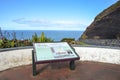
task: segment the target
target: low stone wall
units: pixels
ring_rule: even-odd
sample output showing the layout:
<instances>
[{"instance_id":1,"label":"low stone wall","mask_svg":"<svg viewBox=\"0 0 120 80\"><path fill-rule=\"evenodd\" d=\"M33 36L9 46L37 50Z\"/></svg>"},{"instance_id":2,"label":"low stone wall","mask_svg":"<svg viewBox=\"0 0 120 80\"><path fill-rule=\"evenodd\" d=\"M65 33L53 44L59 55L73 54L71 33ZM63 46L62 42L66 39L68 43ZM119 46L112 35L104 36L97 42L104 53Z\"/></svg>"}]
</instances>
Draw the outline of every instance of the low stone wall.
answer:
<instances>
[{"instance_id":1,"label":"low stone wall","mask_svg":"<svg viewBox=\"0 0 120 80\"><path fill-rule=\"evenodd\" d=\"M120 40L116 39L87 39L83 40L79 40L89 44L95 45L108 46L115 46L120 47Z\"/></svg>"},{"instance_id":2,"label":"low stone wall","mask_svg":"<svg viewBox=\"0 0 120 80\"><path fill-rule=\"evenodd\" d=\"M22 49L16 50L4 51L0 52L0 71L5 70L10 68L19 66L23 65L27 65L32 63L32 51L31 53L32 49L33 48L29 49Z\"/></svg>"},{"instance_id":3,"label":"low stone wall","mask_svg":"<svg viewBox=\"0 0 120 80\"><path fill-rule=\"evenodd\" d=\"M118 49L112 49L104 48L88 47L74 47L76 51L80 57L80 60L83 61L94 61L103 62L116 64L120 64L120 50ZM22 49L14 50L4 51L0 52L0 71L1 71L11 68L23 65L27 65L32 63L32 48L28 48L30 49Z\"/></svg>"},{"instance_id":4,"label":"low stone wall","mask_svg":"<svg viewBox=\"0 0 120 80\"><path fill-rule=\"evenodd\" d=\"M108 48L103 48L89 47L74 47L76 51L80 56L80 60L83 61L93 61L102 62L116 64L120 64L120 50L118 49L114 49L110 48L112 49Z\"/></svg>"}]
</instances>

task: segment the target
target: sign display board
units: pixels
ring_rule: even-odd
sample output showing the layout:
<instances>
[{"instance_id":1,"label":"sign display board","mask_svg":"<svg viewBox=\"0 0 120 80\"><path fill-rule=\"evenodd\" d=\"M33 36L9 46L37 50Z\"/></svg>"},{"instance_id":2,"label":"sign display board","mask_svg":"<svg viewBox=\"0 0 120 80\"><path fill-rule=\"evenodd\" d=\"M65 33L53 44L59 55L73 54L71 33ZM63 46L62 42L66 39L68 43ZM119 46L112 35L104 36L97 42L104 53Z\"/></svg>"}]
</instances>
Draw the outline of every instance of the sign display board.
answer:
<instances>
[{"instance_id":1,"label":"sign display board","mask_svg":"<svg viewBox=\"0 0 120 80\"><path fill-rule=\"evenodd\" d=\"M78 56L74 51L70 45L66 42L59 42L55 43L34 43L34 47L36 55L35 58L36 56L36 61L40 61L53 60L69 59L74 58L78 58Z\"/></svg>"},{"instance_id":2,"label":"sign display board","mask_svg":"<svg viewBox=\"0 0 120 80\"><path fill-rule=\"evenodd\" d=\"M36 64L45 63L63 61L70 61L70 69L73 70L75 69L75 65L74 62L75 60L79 60L81 58L76 54L78 53L75 53L74 49L66 42L57 42L55 43L34 43L34 50L32 50L32 61L33 75L34 77L37 73Z\"/></svg>"}]
</instances>

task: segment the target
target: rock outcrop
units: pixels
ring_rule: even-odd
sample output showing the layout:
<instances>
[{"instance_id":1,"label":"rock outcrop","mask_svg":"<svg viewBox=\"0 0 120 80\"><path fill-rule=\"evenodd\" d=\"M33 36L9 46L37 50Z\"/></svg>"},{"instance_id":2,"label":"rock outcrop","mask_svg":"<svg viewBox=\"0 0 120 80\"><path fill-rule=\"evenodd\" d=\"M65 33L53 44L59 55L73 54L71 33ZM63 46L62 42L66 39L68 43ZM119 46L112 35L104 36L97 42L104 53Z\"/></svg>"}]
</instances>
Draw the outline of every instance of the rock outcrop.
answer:
<instances>
[{"instance_id":1,"label":"rock outcrop","mask_svg":"<svg viewBox=\"0 0 120 80\"><path fill-rule=\"evenodd\" d=\"M115 39L120 38L120 1L117 2L108 8L104 10L104 11L97 16L96 17L93 22L92 22L90 26L88 26L84 33L82 35L80 39Z\"/></svg>"}]
</instances>

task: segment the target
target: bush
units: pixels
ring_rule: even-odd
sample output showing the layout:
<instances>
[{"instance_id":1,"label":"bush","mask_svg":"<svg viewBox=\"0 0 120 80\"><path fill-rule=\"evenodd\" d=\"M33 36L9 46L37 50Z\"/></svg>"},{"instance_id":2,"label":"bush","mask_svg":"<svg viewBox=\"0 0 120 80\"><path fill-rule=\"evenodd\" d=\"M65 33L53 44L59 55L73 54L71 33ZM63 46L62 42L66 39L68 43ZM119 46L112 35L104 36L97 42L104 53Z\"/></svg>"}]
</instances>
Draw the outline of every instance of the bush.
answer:
<instances>
[{"instance_id":1,"label":"bush","mask_svg":"<svg viewBox=\"0 0 120 80\"><path fill-rule=\"evenodd\" d=\"M75 39L73 38L64 38L60 41L63 42L67 42L71 44L73 43L74 44Z\"/></svg>"},{"instance_id":2,"label":"bush","mask_svg":"<svg viewBox=\"0 0 120 80\"><path fill-rule=\"evenodd\" d=\"M32 37L32 39L18 40L17 40L15 31L12 35L13 39L9 39L8 37L4 37L4 35L1 39L0 37L0 48L9 48L14 47L27 46L32 46L32 43L35 42L52 42L55 41L50 38L45 37L44 33L42 31L42 33L39 38L38 35L35 33Z\"/></svg>"},{"instance_id":3,"label":"bush","mask_svg":"<svg viewBox=\"0 0 120 80\"><path fill-rule=\"evenodd\" d=\"M38 35L35 33L32 38L32 42L51 42L55 41L50 38L45 37L44 32L42 32L42 33L39 38Z\"/></svg>"}]
</instances>

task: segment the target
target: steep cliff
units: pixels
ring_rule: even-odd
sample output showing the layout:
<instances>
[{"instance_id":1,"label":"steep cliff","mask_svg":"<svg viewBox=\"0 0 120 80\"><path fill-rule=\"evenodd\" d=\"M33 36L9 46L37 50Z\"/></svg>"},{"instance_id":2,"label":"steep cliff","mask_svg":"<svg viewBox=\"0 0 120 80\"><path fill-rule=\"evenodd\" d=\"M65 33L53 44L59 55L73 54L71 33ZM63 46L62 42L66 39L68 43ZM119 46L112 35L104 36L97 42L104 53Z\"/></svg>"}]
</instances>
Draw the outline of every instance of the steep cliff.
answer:
<instances>
[{"instance_id":1,"label":"steep cliff","mask_svg":"<svg viewBox=\"0 0 120 80\"><path fill-rule=\"evenodd\" d=\"M118 2L114 4L108 8L106 9L97 16L96 17L93 22L92 22L90 26L88 26L84 33L82 35L80 39L115 39L119 37L120 35L120 1L118 1Z\"/></svg>"}]
</instances>

